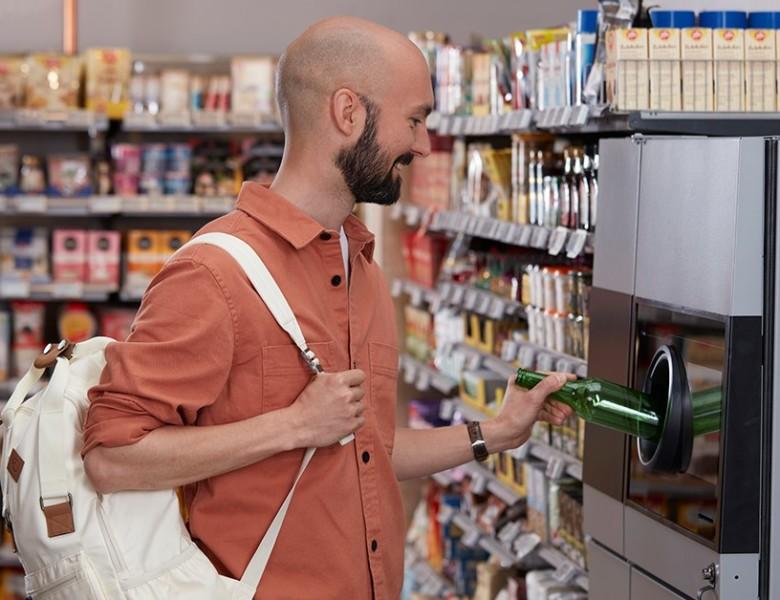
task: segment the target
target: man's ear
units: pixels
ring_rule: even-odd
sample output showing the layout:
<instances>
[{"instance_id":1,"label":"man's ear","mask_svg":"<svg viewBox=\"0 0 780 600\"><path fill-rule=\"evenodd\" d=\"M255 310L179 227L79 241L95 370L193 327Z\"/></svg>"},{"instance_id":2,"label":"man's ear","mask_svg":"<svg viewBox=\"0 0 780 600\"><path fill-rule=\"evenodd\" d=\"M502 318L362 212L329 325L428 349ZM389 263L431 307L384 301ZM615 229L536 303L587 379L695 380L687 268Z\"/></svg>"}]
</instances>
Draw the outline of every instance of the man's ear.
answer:
<instances>
[{"instance_id":1,"label":"man's ear","mask_svg":"<svg viewBox=\"0 0 780 600\"><path fill-rule=\"evenodd\" d=\"M356 130L360 128L364 119L364 109L357 94L348 88L340 88L331 96L331 111L332 117L337 129L346 137L352 137Z\"/></svg>"}]
</instances>

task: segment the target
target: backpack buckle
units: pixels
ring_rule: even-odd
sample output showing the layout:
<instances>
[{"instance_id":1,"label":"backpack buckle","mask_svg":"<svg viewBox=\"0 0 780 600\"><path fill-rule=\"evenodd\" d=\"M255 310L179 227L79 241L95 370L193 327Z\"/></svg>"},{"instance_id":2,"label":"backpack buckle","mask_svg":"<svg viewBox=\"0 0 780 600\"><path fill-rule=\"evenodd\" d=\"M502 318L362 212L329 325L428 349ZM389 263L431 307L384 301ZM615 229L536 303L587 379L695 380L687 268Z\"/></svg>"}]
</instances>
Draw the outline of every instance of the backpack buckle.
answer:
<instances>
[{"instance_id":1,"label":"backpack buckle","mask_svg":"<svg viewBox=\"0 0 780 600\"><path fill-rule=\"evenodd\" d=\"M317 356L307 347L301 351L304 360L312 371L312 372L317 373L323 372L323 369Z\"/></svg>"},{"instance_id":2,"label":"backpack buckle","mask_svg":"<svg viewBox=\"0 0 780 600\"><path fill-rule=\"evenodd\" d=\"M57 358L63 357L69 359L72 357L75 344L65 339L59 342L56 346L52 344L48 344L38 356L33 363L35 368L40 369L47 369L55 365Z\"/></svg>"}]
</instances>

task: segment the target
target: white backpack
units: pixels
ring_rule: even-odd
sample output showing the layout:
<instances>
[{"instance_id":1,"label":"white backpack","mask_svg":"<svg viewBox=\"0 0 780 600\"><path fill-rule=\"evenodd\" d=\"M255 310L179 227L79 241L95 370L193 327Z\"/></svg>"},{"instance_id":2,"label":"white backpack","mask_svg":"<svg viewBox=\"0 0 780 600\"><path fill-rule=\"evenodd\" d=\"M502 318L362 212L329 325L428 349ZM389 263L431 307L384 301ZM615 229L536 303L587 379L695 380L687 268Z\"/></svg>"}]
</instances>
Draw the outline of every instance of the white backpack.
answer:
<instances>
[{"instance_id":1,"label":"white backpack","mask_svg":"<svg viewBox=\"0 0 780 600\"><path fill-rule=\"evenodd\" d=\"M251 600L256 591L283 522L297 484L314 453L313 447L307 450L293 486L239 581L221 575L192 541L182 519L175 490L129 491L102 495L96 493L86 475L81 457L83 425L88 406L88 390L98 383L106 362L103 351L112 340L101 336L74 346L62 341L58 347L48 347L20 381L2 413L2 469L0 476L3 499L3 514L13 531L18 554L24 568L27 593L35 600L175 600ZM278 322L292 338L313 370L321 371L319 362L306 344L294 314L264 264L248 244L228 234L212 233L196 237L186 245L209 244L221 247L235 258ZM47 387L24 401L44 372L48 362L54 368ZM344 445L354 438L349 435L340 442Z\"/></svg>"}]
</instances>

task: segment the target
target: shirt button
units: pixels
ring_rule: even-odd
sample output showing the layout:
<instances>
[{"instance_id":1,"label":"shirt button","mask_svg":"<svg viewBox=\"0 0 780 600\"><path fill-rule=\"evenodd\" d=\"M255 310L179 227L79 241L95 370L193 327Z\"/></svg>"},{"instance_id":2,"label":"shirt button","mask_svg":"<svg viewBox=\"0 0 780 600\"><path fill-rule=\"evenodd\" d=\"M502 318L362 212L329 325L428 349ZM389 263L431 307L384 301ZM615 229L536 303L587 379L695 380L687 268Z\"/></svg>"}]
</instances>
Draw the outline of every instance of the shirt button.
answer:
<instances>
[{"instance_id":1,"label":"shirt button","mask_svg":"<svg viewBox=\"0 0 780 600\"><path fill-rule=\"evenodd\" d=\"M369 452L365 451L362 454L362 459L364 463L368 463L370 459L370 455Z\"/></svg>"},{"instance_id":2,"label":"shirt button","mask_svg":"<svg viewBox=\"0 0 780 600\"><path fill-rule=\"evenodd\" d=\"M332 238L331 234L327 233L328 232L324 232L320 234L319 238L323 241L328 241Z\"/></svg>"},{"instance_id":3,"label":"shirt button","mask_svg":"<svg viewBox=\"0 0 780 600\"><path fill-rule=\"evenodd\" d=\"M371 548L372 552L376 552L378 548L378 544L376 540L374 538L371 543Z\"/></svg>"},{"instance_id":4,"label":"shirt button","mask_svg":"<svg viewBox=\"0 0 780 600\"><path fill-rule=\"evenodd\" d=\"M335 287L339 286L341 282L342 278L338 275L336 275L332 277L331 281L331 285Z\"/></svg>"}]
</instances>

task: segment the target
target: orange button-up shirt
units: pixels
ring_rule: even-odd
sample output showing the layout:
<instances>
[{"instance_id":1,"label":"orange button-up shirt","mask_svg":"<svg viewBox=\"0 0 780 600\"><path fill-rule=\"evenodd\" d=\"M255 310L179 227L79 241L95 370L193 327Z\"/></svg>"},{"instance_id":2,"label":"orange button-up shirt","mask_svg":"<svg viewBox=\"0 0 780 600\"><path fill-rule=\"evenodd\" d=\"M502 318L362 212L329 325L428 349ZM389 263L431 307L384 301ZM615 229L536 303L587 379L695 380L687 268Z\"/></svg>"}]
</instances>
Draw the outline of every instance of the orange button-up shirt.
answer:
<instances>
[{"instance_id":1,"label":"orange button-up shirt","mask_svg":"<svg viewBox=\"0 0 780 600\"><path fill-rule=\"evenodd\" d=\"M366 425L356 433L356 443L320 449L301 480L256 597L274 600L290 599L393 600L399 597L403 574L404 517L399 488L391 463L394 438L398 353L391 296L379 266L372 260L374 237L353 215L343 225L349 244L350 275L345 274L338 232L330 232L278 195L256 183L244 183L235 211L210 223L200 231L232 233L249 243L265 262L297 316L306 339L328 372L359 368L366 372ZM166 425L215 425L238 421L291 405L310 380L311 374L289 337L277 324L233 259L221 249L203 245L187 249L169 262L148 288L128 340L107 347L107 364L99 385L90 392L91 404L85 426L85 453L99 444L110 447L135 443L155 428ZM239 578L288 491L303 457L302 448L190 486L186 495L192 536L223 573Z\"/></svg>"}]
</instances>

